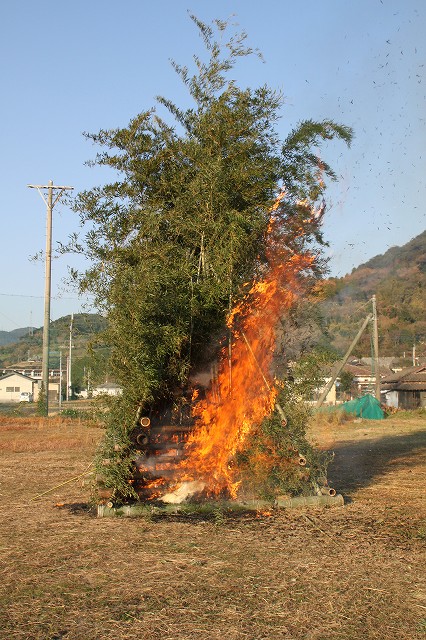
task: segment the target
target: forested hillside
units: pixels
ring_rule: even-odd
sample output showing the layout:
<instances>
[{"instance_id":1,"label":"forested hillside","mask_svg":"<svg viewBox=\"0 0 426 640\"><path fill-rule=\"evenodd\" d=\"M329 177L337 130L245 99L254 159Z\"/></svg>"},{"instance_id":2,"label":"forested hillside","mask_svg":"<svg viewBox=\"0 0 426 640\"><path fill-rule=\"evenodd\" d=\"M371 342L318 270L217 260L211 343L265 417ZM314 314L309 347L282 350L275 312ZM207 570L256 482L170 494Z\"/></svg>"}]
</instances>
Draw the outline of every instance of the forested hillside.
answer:
<instances>
[{"instance_id":1,"label":"forested hillside","mask_svg":"<svg viewBox=\"0 0 426 640\"><path fill-rule=\"evenodd\" d=\"M352 273L342 278L332 278L325 283L325 300L321 305L332 346L342 353L348 347L363 319L371 309L370 299L374 293L377 298L377 304L379 328L379 345L381 355L401 357L411 351L415 343L419 355L426 352L426 231L401 247L392 247L385 254L376 256L352 271ZM365 356L370 354L370 335L366 332L355 352Z\"/></svg>"},{"instance_id":2,"label":"forested hillside","mask_svg":"<svg viewBox=\"0 0 426 640\"><path fill-rule=\"evenodd\" d=\"M103 381L106 369L106 363L109 352L108 348L99 341L101 332L105 329L106 319L97 314L82 313L73 315L72 331L70 333L71 316L65 316L51 323L50 328L50 367L58 369L60 356L62 352L63 368L69 351L71 337L73 368L73 380L76 386L83 386L83 373L84 369L90 368L93 382ZM5 368L20 362L31 361L42 361L43 328L33 329L33 335L28 335L28 328L23 335L19 336L19 332L14 342L0 346L0 368Z\"/></svg>"}]
</instances>

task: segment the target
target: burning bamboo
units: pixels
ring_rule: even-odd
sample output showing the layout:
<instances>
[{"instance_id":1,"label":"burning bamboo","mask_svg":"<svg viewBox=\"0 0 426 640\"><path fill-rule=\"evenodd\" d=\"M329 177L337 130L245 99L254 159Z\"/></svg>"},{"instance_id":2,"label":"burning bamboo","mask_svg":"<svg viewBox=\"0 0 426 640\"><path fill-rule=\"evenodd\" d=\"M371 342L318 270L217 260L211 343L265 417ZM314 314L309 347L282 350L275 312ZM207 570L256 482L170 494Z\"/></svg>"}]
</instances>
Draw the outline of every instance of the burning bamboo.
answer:
<instances>
[{"instance_id":1,"label":"burning bamboo","mask_svg":"<svg viewBox=\"0 0 426 640\"><path fill-rule=\"evenodd\" d=\"M198 400L193 409L194 428L187 426L152 426L150 418L143 415L142 407L138 408L133 429L129 435L136 452L133 486L137 494L145 499L159 498L165 502L187 501L192 495L203 492L205 496L212 498L225 495L237 500L241 483L241 474L237 460L250 436L261 431L261 426L266 417L277 412L282 430L289 429L287 414L277 399L278 389L270 372L276 339L275 328L284 311L290 309L300 294L299 275L312 267L315 258L307 251L299 253L289 252L281 240L278 214L285 195L281 193L271 216L269 244L269 265L262 278L254 283L247 297L230 311L228 321L231 339L223 350L219 366L215 368L211 387L204 398ZM322 492L311 471L309 448L301 451L292 448L286 460L278 446L273 452L276 460L301 486L303 482L315 490L316 496L311 496L315 501L335 498L335 490L327 487ZM303 235L303 227L297 232ZM313 222L307 217L306 224ZM299 472L297 466L304 470Z\"/></svg>"}]
</instances>

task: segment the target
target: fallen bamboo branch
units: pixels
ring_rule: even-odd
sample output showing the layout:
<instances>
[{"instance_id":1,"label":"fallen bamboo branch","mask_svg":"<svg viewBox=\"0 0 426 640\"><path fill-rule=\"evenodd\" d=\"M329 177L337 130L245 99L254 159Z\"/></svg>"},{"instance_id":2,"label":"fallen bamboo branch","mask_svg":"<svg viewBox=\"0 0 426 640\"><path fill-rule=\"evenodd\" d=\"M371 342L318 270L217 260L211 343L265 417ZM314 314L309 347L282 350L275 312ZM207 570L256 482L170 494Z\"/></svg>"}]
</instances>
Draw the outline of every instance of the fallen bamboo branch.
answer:
<instances>
[{"instance_id":1,"label":"fallen bamboo branch","mask_svg":"<svg viewBox=\"0 0 426 640\"><path fill-rule=\"evenodd\" d=\"M324 535L332 539L333 539L333 536L321 529L314 521L314 520L305 514L303 514L303 517L314 526L314 528Z\"/></svg>"}]
</instances>

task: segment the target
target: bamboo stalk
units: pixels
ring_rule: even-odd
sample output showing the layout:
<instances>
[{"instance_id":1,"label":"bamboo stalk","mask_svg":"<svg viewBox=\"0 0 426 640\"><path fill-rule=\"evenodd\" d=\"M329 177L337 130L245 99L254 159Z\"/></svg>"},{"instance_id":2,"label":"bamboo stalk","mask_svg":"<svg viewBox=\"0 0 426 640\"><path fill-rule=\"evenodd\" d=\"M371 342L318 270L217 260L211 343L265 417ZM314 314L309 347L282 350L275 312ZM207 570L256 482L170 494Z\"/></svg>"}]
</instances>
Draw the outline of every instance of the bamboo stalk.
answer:
<instances>
[{"instance_id":1,"label":"bamboo stalk","mask_svg":"<svg viewBox=\"0 0 426 640\"><path fill-rule=\"evenodd\" d=\"M263 500L231 501L212 501L204 503L158 504L143 503L143 502L113 507L106 505L98 505L97 517L139 517L174 513L179 514L204 513L213 515L221 509L225 515L228 512L261 511L265 509L283 508L288 509L304 507L333 506L344 506L344 500L342 495L338 494L334 496L324 495L301 496L292 498L279 496L274 503Z\"/></svg>"},{"instance_id":2,"label":"bamboo stalk","mask_svg":"<svg viewBox=\"0 0 426 640\"><path fill-rule=\"evenodd\" d=\"M325 495L334 496L336 495L336 491L334 488L328 487L321 487L320 489L321 495Z\"/></svg>"}]
</instances>

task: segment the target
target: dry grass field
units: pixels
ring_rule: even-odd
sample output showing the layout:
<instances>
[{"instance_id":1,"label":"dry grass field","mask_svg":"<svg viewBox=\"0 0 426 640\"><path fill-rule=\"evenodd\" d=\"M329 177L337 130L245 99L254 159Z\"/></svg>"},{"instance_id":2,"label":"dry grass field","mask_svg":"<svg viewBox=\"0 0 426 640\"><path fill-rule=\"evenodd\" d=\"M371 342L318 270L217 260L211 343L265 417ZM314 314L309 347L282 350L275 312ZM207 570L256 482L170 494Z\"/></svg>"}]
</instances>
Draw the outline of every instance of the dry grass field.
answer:
<instances>
[{"instance_id":1,"label":"dry grass field","mask_svg":"<svg viewBox=\"0 0 426 640\"><path fill-rule=\"evenodd\" d=\"M418 640L426 638L426 417L414 414L411 418L395 416L380 422L365 421L340 424L317 419L312 426L312 439L323 447L335 450L335 460L330 470L330 483L346 497L344 507L230 515L219 511L209 518L172 515L147 519L96 518L87 506L88 490L81 478L34 498L66 480L86 472L102 431L73 420L0 417L1 578L0 637L9 640L119 640L139 638L145 640L259 640L263 639L310 640Z\"/></svg>"}]
</instances>

